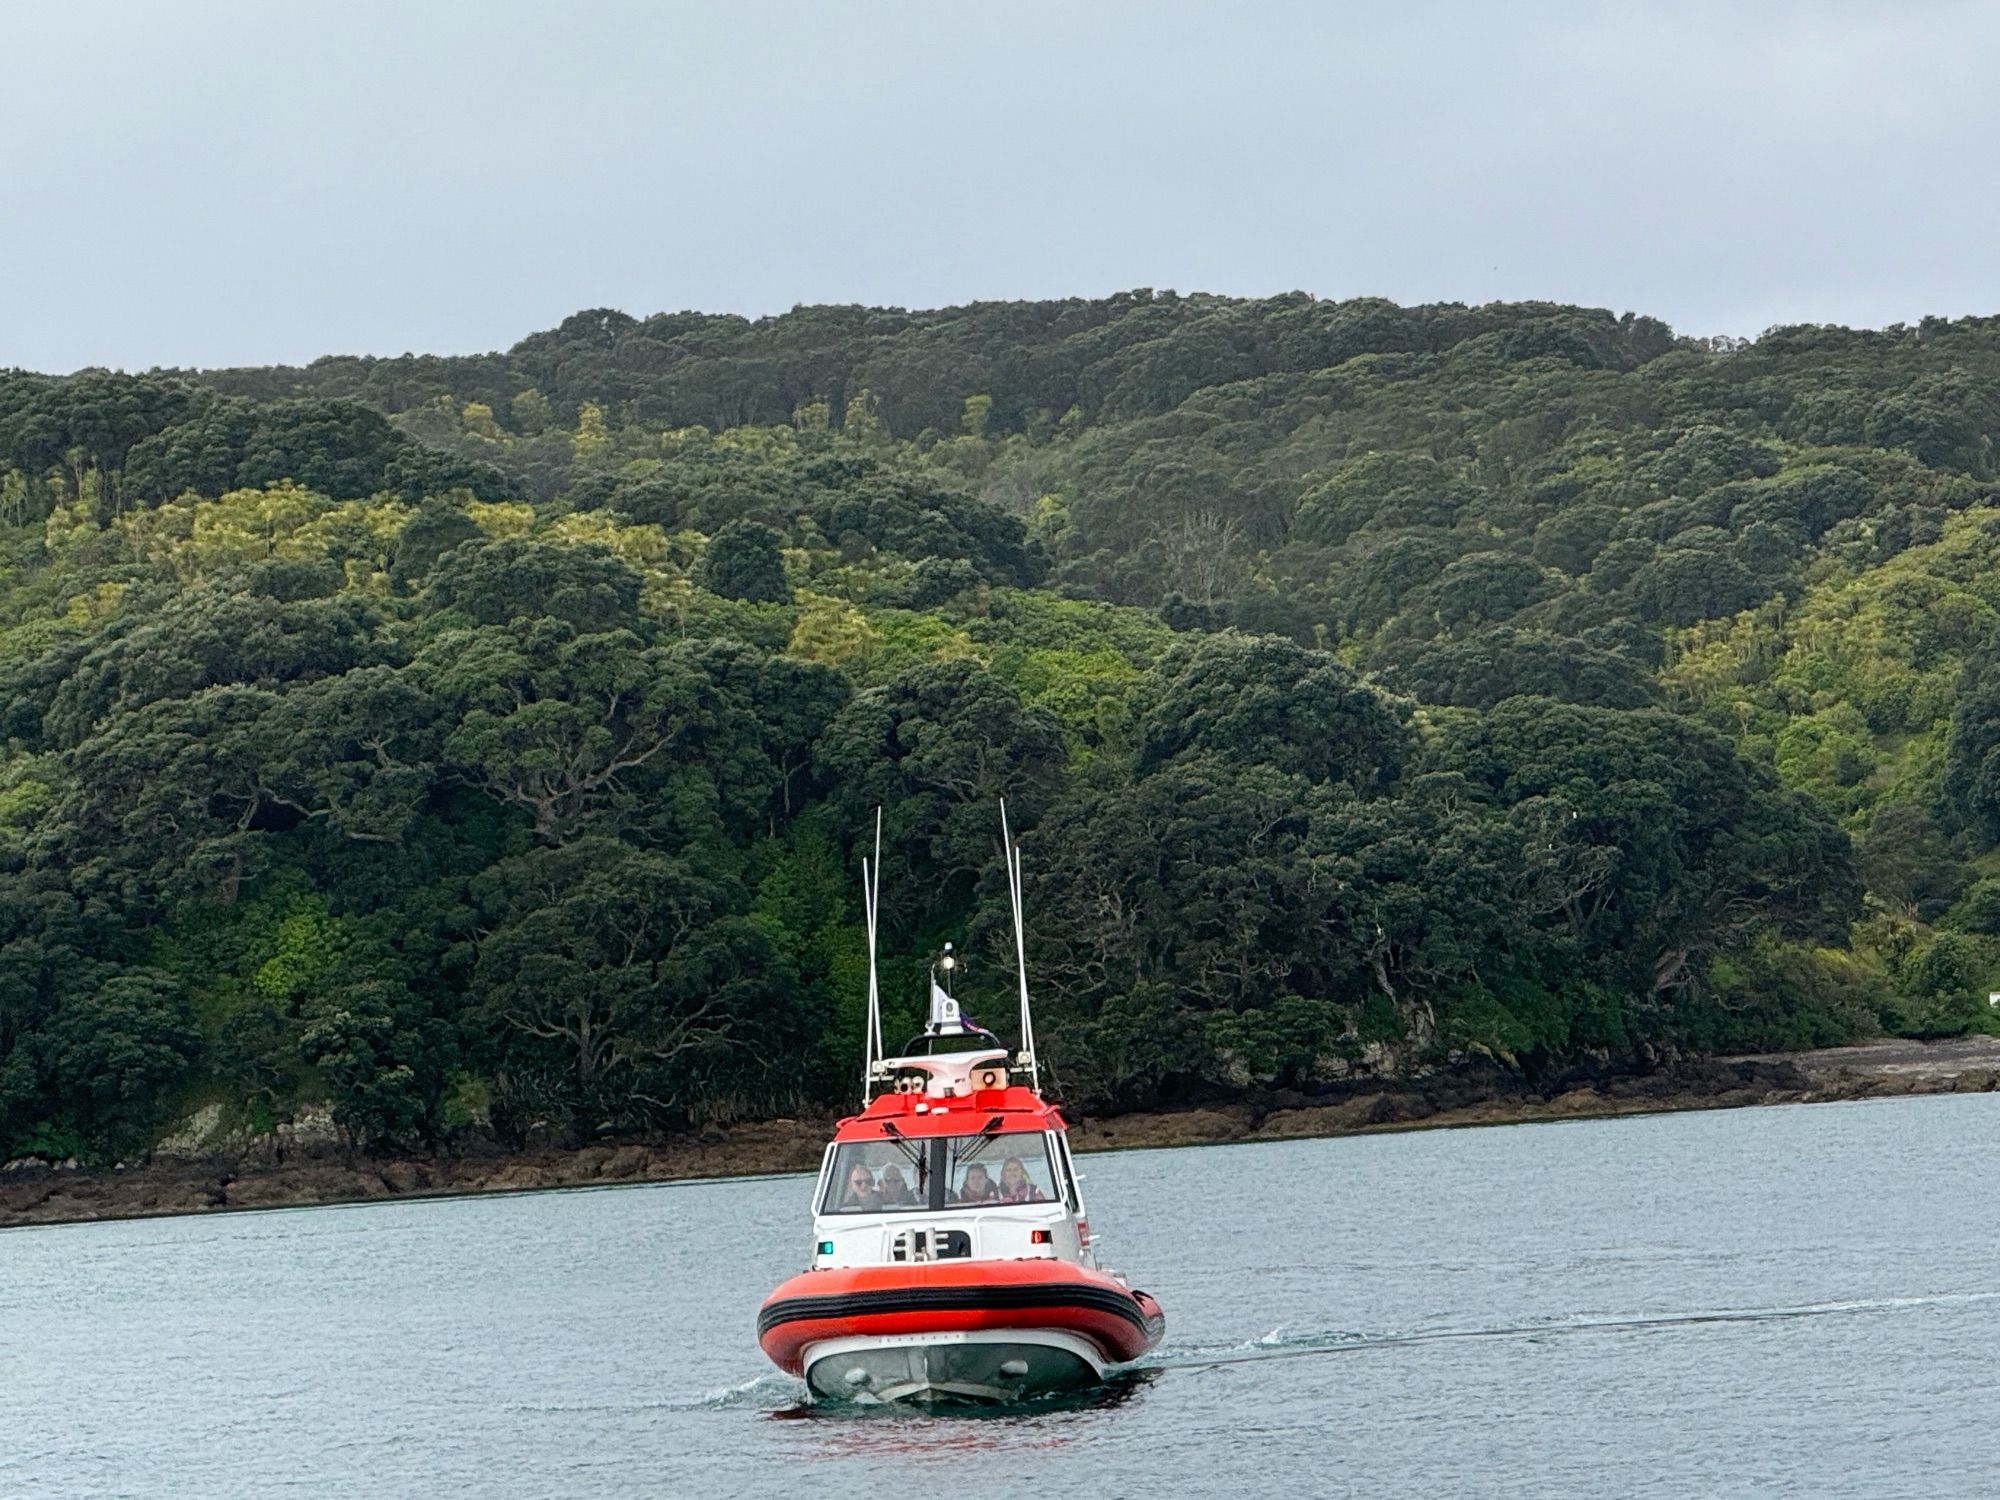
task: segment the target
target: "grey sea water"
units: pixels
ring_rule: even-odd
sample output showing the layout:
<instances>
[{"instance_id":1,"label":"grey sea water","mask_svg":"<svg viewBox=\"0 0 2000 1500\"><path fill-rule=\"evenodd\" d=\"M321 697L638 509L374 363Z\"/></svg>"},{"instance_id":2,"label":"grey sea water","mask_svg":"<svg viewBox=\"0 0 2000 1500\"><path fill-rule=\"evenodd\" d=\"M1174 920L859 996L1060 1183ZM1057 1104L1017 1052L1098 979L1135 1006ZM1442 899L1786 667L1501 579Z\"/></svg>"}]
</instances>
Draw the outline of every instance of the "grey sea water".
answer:
<instances>
[{"instance_id":1,"label":"grey sea water","mask_svg":"<svg viewBox=\"0 0 2000 1500\"><path fill-rule=\"evenodd\" d=\"M1098 1156L1084 1159L1085 1189L1109 1259L1163 1299L1171 1329L1159 1353L1097 1398L994 1416L826 1413L765 1364L752 1337L756 1304L808 1254L805 1179L774 1178L0 1232L0 1496L845 1496L849 1495L1978 1496L2000 1493L2000 1096L1966 1096Z\"/></svg>"}]
</instances>

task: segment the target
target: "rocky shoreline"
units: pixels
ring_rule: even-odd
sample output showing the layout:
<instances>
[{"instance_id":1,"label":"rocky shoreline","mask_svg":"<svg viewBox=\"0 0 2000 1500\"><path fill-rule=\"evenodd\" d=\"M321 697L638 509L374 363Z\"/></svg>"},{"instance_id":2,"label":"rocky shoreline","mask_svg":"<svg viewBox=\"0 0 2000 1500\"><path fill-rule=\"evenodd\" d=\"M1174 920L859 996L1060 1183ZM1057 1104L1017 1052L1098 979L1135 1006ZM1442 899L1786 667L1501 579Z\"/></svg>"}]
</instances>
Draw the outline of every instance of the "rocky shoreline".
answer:
<instances>
[{"instance_id":1,"label":"rocky shoreline","mask_svg":"<svg viewBox=\"0 0 2000 1500\"><path fill-rule=\"evenodd\" d=\"M1512 1073L1452 1074L1325 1099L1282 1096L1251 1103L1140 1113L1073 1122L1072 1141L1082 1151L1150 1148L1602 1117L1671 1111L2000 1090L2000 1038L1976 1037L1933 1043L1886 1041L1828 1050L1702 1060L1647 1073L1564 1080L1537 1088ZM145 1163L107 1171L16 1161L0 1172L0 1227L418 1197L813 1171L817 1167L831 1119L757 1121L693 1138L508 1153L489 1147L430 1157L348 1160L324 1147L210 1156L156 1155Z\"/></svg>"}]
</instances>

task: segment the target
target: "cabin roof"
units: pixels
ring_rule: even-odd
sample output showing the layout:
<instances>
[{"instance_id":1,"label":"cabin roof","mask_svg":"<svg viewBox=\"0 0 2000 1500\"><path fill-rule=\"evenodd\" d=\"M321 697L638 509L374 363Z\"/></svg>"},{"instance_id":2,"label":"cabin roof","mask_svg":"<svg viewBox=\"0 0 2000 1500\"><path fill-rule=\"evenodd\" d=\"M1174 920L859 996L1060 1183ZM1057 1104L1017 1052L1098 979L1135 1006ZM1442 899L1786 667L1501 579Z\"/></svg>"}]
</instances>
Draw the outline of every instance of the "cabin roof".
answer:
<instances>
[{"instance_id":1,"label":"cabin roof","mask_svg":"<svg viewBox=\"0 0 2000 1500\"><path fill-rule=\"evenodd\" d=\"M914 1092L886 1092L873 1099L863 1111L840 1121L834 1137L837 1142L891 1138L923 1138L977 1133L988 1129L997 1134L1067 1130L1060 1111L1026 1086L1016 1085L941 1099Z\"/></svg>"}]
</instances>

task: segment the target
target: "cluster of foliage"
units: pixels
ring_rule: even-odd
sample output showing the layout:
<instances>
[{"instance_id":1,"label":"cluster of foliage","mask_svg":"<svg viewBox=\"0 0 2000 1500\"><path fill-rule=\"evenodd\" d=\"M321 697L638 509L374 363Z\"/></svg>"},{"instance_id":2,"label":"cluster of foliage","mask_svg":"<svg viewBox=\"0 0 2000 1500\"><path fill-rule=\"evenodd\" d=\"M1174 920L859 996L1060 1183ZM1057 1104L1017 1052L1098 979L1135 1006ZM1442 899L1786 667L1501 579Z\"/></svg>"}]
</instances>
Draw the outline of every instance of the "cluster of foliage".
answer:
<instances>
[{"instance_id":1,"label":"cluster of foliage","mask_svg":"<svg viewBox=\"0 0 2000 1500\"><path fill-rule=\"evenodd\" d=\"M819 307L768 320L584 313L501 354L222 372L0 376L0 1153L128 1153L202 1101L253 1127L323 1101L358 1148L430 1144L464 1122L589 1134L818 1106L846 1095L861 1039L856 855L881 806L891 1027L912 1023L924 953L970 932L977 978L1007 988L996 800L1026 829L1031 947L1058 1084L1083 1105L1130 1106L1497 1056L1523 1066L1982 1027L2000 953L1999 320L1771 332L1753 343L1680 341L1656 321L1575 308L1237 300L1138 293L1104 300L905 311Z\"/></svg>"}]
</instances>

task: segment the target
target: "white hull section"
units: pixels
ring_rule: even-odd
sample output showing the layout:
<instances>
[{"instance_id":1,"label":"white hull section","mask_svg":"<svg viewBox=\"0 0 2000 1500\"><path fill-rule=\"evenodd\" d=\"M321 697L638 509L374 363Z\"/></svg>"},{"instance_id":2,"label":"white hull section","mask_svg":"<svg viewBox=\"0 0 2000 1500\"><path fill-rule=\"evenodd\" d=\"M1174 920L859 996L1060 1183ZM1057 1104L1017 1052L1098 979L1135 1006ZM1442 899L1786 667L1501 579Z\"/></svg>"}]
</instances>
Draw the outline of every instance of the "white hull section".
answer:
<instances>
[{"instance_id":1,"label":"white hull section","mask_svg":"<svg viewBox=\"0 0 2000 1500\"><path fill-rule=\"evenodd\" d=\"M1094 1344L1060 1330L1023 1328L860 1336L828 1340L809 1346L804 1355L805 1377L816 1395L867 1404L941 1400L1004 1401L1098 1384L1107 1366Z\"/></svg>"}]
</instances>

